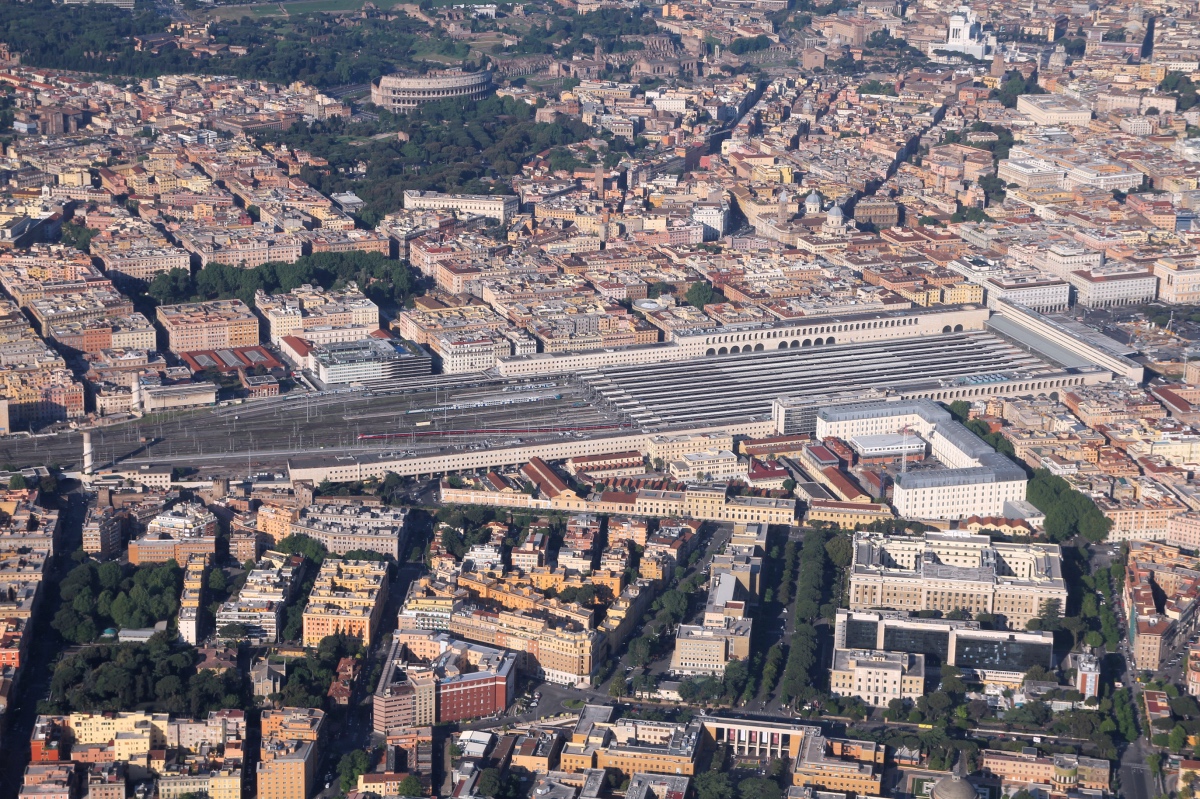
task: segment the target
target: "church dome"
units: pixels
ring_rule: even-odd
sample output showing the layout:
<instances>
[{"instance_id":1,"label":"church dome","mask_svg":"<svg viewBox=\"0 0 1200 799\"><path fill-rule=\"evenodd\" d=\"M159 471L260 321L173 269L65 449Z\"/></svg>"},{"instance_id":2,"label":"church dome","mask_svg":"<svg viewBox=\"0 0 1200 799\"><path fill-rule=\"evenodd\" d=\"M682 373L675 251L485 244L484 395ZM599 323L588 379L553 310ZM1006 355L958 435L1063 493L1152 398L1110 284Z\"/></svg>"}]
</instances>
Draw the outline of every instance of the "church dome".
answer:
<instances>
[{"instance_id":1,"label":"church dome","mask_svg":"<svg viewBox=\"0 0 1200 799\"><path fill-rule=\"evenodd\" d=\"M844 218L844 214L840 206L835 205L828 211L827 216L832 219L839 220Z\"/></svg>"},{"instance_id":2,"label":"church dome","mask_svg":"<svg viewBox=\"0 0 1200 799\"><path fill-rule=\"evenodd\" d=\"M976 792L974 787L964 778L957 774L953 774L939 780L934 786L930 794L931 799L976 799Z\"/></svg>"}]
</instances>

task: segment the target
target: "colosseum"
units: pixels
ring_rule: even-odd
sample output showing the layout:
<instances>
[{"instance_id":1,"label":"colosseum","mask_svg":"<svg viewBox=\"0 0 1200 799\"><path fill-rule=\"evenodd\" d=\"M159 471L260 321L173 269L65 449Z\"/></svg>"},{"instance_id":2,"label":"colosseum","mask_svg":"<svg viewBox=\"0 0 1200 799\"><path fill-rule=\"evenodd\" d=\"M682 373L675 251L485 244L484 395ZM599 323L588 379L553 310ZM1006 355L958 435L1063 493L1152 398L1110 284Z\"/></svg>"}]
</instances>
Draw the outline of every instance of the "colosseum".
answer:
<instances>
[{"instance_id":1,"label":"colosseum","mask_svg":"<svg viewBox=\"0 0 1200 799\"><path fill-rule=\"evenodd\" d=\"M470 73L455 69L432 72L422 75L405 74L399 73L382 76L371 88L371 99L374 104L394 112L405 112L421 104L449 98L463 97L473 99L481 99L493 90L491 69Z\"/></svg>"}]
</instances>

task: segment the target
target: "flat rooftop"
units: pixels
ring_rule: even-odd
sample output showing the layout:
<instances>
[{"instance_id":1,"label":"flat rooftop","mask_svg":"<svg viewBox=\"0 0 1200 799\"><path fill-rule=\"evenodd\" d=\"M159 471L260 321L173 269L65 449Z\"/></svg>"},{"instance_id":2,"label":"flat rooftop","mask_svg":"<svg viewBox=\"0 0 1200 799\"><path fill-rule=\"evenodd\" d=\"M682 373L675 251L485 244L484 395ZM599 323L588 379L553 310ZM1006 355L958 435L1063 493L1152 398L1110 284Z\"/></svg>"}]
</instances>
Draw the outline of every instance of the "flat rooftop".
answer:
<instances>
[{"instance_id":1,"label":"flat rooftop","mask_svg":"<svg viewBox=\"0 0 1200 799\"><path fill-rule=\"evenodd\" d=\"M868 389L914 391L946 384L967 385L1056 371L1048 363L985 331L973 331L928 337L780 351L766 351L669 363L609 367L579 375L602 400L648 429L709 425L716 426L770 418L775 397L818 395Z\"/></svg>"}]
</instances>

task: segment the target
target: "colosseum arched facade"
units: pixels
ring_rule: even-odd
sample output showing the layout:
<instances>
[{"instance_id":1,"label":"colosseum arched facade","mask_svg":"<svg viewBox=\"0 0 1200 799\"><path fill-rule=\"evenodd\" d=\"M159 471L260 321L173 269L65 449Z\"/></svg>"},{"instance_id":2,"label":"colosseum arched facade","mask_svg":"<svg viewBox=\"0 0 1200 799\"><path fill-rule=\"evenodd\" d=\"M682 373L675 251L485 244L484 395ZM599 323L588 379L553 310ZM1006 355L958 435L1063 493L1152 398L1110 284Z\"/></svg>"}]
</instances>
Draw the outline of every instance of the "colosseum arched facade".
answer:
<instances>
[{"instance_id":1,"label":"colosseum arched facade","mask_svg":"<svg viewBox=\"0 0 1200 799\"><path fill-rule=\"evenodd\" d=\"M476 72L463 72L459 70L444 70L421 75L410 75L400 73L382 76L371 88L371 100L376 105L394 112L405 112L421 104L451 98L482 99L493 90L492 73L489 69Z\"/></svg>"}]
</instances>

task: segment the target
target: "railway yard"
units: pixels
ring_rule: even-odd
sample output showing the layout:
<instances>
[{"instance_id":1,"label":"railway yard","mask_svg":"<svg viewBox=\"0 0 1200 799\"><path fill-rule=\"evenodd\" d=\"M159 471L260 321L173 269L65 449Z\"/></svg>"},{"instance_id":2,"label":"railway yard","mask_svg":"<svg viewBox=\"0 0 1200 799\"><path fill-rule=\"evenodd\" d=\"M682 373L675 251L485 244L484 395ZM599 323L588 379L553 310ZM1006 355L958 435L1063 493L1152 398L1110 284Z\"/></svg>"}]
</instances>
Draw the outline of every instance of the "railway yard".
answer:
<instances>
[{"instance_id":1,"label":"railway yard","mask_svg":"<svg viewBox=\"0 0 1200 799\"><path fill-rule=\"evenodd\" d=\"M619 413L592 405L583 387L570 378L503 381L472 376L428 378L419 385L345 389L339 391L296 394L241 404L156 415L91 431L97 469L116 463L165 463L196 468L200 475L241 466L252 474L284 471L289 457L318 453L376 453L400 457L402 452L419 455L459 448L484 448L528 441L544 441L579 432L568 427L617 431L623 423ZM30 437L16 436L0 440L0 463L34 452L44 462L71 468L81 464L82 436L76 431Z\"/></svg>"},{"instance_id":2,"label":"railway yard","mask_svg":"<svg viewBox=\"0 0 1200 799\"><path fill-rule=\"evenodd\" d=\"M96 467L153 463L192 468L200 478L219 472L285 474L290 459L318 454L393 460L467 450L487 450L628 432L663 432L771 418L772 400L781 395L818 398L842 391L889 390L908 393L1056 373L1060 369L987 332L971 332L848 346L748 353L680 362L609 368L570 375L505 380L484 375L436 376L384 386L357 387L338 391L298 393L255 402L161 414L92 430ZM81 464L82 437L76 430L54 434L0 439L0 462L25 459L32 450L41 462L77 469Z\"/></svg>"}]
</instances>

